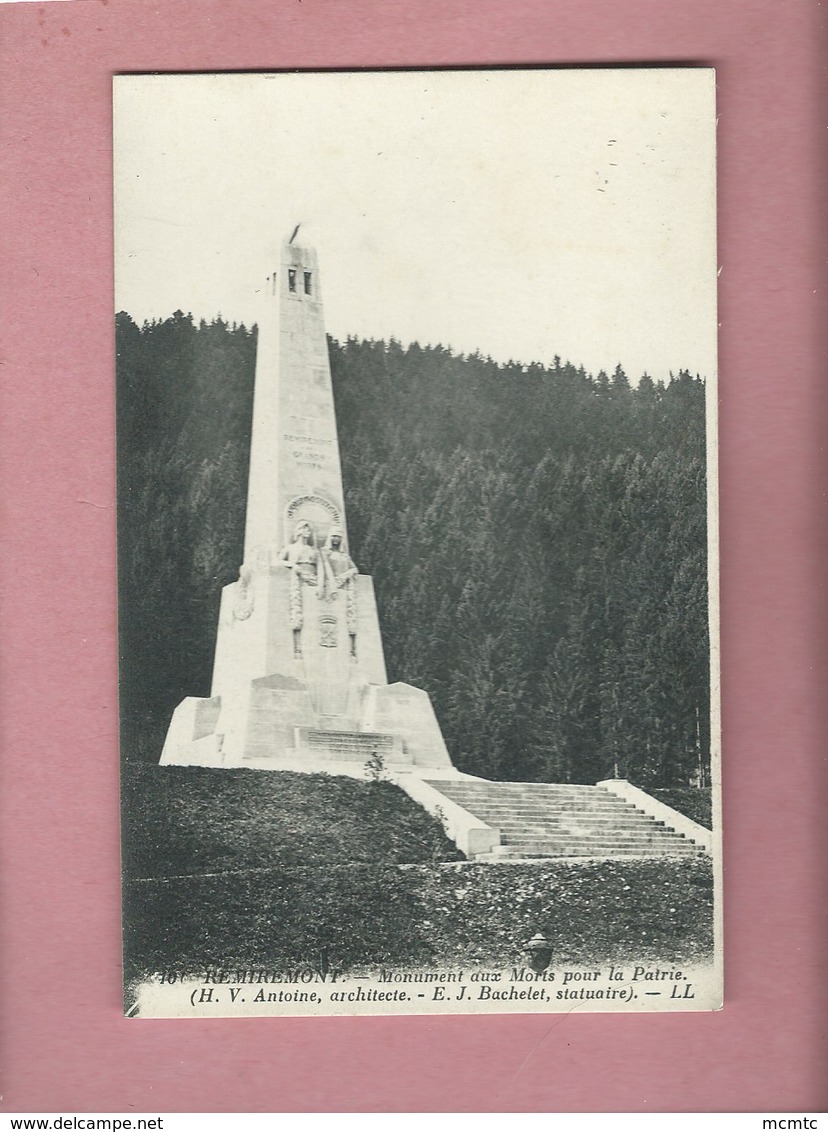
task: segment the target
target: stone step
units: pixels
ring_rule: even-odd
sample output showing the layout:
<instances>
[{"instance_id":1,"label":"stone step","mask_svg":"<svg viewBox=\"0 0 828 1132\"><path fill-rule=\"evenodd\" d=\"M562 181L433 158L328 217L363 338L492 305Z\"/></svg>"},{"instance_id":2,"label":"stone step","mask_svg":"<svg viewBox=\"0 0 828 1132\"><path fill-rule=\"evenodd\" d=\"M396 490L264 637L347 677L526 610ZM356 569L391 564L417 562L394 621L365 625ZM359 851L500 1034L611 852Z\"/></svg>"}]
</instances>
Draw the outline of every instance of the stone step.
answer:
<instances>
[{"instance_id":1,"label":"stone step","mask_svg":"<svg viewBox=\"0 0 828 1132\"><path fill-rule=\"evenodd\" d=\"M676 841L683 843L688 840L677 832L642 829L624 829L620 830L610 827L592 827L588 829L576 827L552 827L539 823L532 825L521 823L503 823L497 827L504 839L513 839L520 836L541 834L552 839L580 838L590 840L605 840L609 839L623 841L635 840L654 841Z\"/></svg>"},{"instance_id":2,"label":"stone step","mask_svg":"<svg viewBox=\"0 0 828 1132\"><path fill-rule=\"evenodd\" d=\"M600 800L624 803L622 798L600 788L585 788L575 791L518 790L507 787L476 786L452 782L443 785L454 794L472 797L500 797L510 800L517 800L522 798L544 800L563 800L593 802Z\"/></svg>"},{"instance_id":3,"label":"stone step","mask_svg":"<svg viewBox=\"0 0 828 1132\"><path fill-rule=\"evenodd\" d=\"M618 798L618 796L602 787L590 786L565 787L539 784L519 784L471 782L453 779L451 780L441 780L442 784L454 791L472 794L496 793L509 797L524 795L538 797L566 797L587 799L602 797L610 799Z\"/></svg>"},{"instance_id":4,"label":"stone step","mask_svg":"<svg viewBox=\"0 0 828 1132\"><path fill-rule=\"evenodd\" d=\"M693 842L625 800L600 787L576 785L434 781L434 787L479 820L499 831L501 843L486 859L534 859L571 856L599 858L632 857L695 856L703 851Z\"/></svg>"},{"instance_id":5,"label":"stone step","mask_svg":"<svg viewBox=\"0 0 828 1132\"><path fill-rule=\"evenodd\" d=\"M649 830L646 826L641 829L627 829L619 830L607 825L548 825L543 822L505 822L492 828L499 830L504 837L514 837L521 834L543 834L545 838L613 838L622 841L638 838L653 841L666 838L670 839L681 838L681 834L666 830Z\"/></svg>"},{"instance_id":6,"label":"stone step","mask_svg":"<svg viewBox=\"0 0 828 1132\"><path fill-rule=\"evenodd\" d=\"M596 846L584 847L572 845L567 847L559 846L551 847L547 846L537 849L514 846L507 847L496 853L482 855L474 860L505 860L542 859L576 857L601 859L628 858L681 857L703 855L703 851L691 849L677 851L652 847L647 849L619 847L614 845L601 848Z\"/></svg>"},{"instance_id":7,"label":"stone step","mask_svg":"<svg viewBox=\"0 0 828 1132\"><path fill-rule=\"evenodd\" d=\"M676 833L657 833L634 831L595 830L591 831L573 830L550 830L541 826L533 827L516 827L510 828L500 827L501 839L504 843L541 837L546 840L560 841L577 840L588 842L599 841L603 842L612 841L620 843L667 843L692 844L689 840Z\"/></svg>"},{"instance_id":8,"label":"stone step","mask_svg":"<svg viewBox=\"0 0 828 1132\"><path fill-rule=\"evenodd\" d=\"M488 802L465 799L451 799L459 805L475 812L487 811L494 814L509 813L534 814L535 813L561 816L574 815L594 815L610 819L617 818L621 819L639 816L648 817L632 807L576 806L527 804L511 804L500 802Z\"/></svg>"},{"instance_id":9,"label":"stone step","mask_svg":"<svg viewBox=\"0 0 828 1132\"><path fill-rule=\"evenodd\" d=\"M601 802L592 804L582 803L547 803L536 800L517 801L513 802L502 798L476 798L456 796L445 789L443 793L458 804L476 813L484 811L496 816L508 814L561 816L572 815L594 816L599 819L637 819L651 821L655 820L632 805L619 800L617 804Z\"/></svg>"},{"instance_id":10,"label":"stone step","mask_svg":"<svg viewBox=\"0 0 828 1132\"><path fill-rule=\"evenodd\" d=\"M501 825L507 822L516 822L528 824L548 824L553 827L562 828L596 827L624 829L668 830L664 822L644 814L596 814L588 812L576 812L523 811L509 810L494 811L481 807L475 807L468 811L490 824Z\"/></svg>"},{"instance_id":11,"label":"stone step","mask_svg":"<svg viewBox=\"0 0 828 1132\"><path fill-rule=\"evenodd\" d=\"M504 821L539 822L548 822L555 826L601 825L622 828L627 827L661 829L666 828L665 823L648 815L633 812L606 814L587 811L569 812L536 810L530 811L520 811L513 809L496 811L482 807L474 807L473 812L477 815L487 814L489 819L497 824Z\"/></svg>"},{"instance_id":12,"label":"stone step","mask_svg":"<svg viewBox=\"0 0 828 1132\"><path fill-rule=\"evenodd\" d=\"M500 826L509 823L519 822L525 825L548 825L554 829L572 830L585 829L644 830L666 830L667 826L662 822L657 822L653 817L648 821L646 816L636 817L605 817L592 814L530 814L502 813L494 814L476 807L471 813L487 824Z\"/></svg>"},{"instance_id":13,"label":"stone step","mask_svg":"<svg viewBox=\"0 0 828 1132\"><path fill-rule=\"evenodd\" d=\"M508 799L501 796L471 796L444 790L440 791L459 804L466 806L493 806L497 807L522 808L532 807L546 809L603 811L604 812L638 812L635 807L620 800L616 802L602 799L591 801L564 799L546 799L530 798Z\"/></svg>"},{"instance_id":14,"label":"stone step","mask_svg":"<svg viewBox=\"0 0 828 1132\"><path fill-rule=\"evenodd\" d=\"M519 783L481 782L454 780L427 780L433 785L446 788L454 791L475 792L479 793L488 791L511 795L518 793L549 796L569 795L586 797L599 795L614 797L602 787L582 785L570 785Z\"/></svg>"},{"instance_id":15,"label":"stone step","mask_svg":"<svg viewBox=\"0 0 828 1132\"><path fill-rule=\"evenodd\" d=\"M599 798L614 800L616 796L600 788L594 787L583 787L568 789L536 787L515 787L505 784L494 785L462 783L451 781L440 784L453 793L474 796L496 795L511 798L525 797L546 799L559 798L589 800Z\"/></svg>"},{"instance_id":16,"label":"stone step","mask_svg":"<svg viewBox=\"0 0 828 1132\"><path fill-rule=\"evenodd\" d=\"M613 838L584 838L580 837L562 838L512 836L502 838L502 845L506 847L546 846L558 848L578 845L586 847L609 847L630 848L634 846L661 847L668 849L688 850L693 852L697 851L697 847L688 841L664 841L657 839L650 841L643 839L639 840L619 841Z\"/></svg>"}]
</instances>

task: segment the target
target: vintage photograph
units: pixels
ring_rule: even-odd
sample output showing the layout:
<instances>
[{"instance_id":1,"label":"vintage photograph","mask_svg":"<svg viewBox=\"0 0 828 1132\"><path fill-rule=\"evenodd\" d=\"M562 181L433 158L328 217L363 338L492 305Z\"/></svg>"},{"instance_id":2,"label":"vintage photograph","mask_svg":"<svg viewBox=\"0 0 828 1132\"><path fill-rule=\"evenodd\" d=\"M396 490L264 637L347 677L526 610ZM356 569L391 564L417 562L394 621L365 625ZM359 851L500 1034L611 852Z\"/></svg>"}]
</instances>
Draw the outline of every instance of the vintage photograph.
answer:
<instances>
[{"instance_id":1,"label":"vintage photograph","mask_svg":"<svg viewBox=\"0 0 828 1132\"><path fill-rule=\"evenodd\" d=\"M114 78L114 149L120 680L125 1014L133 1018L717 1009L722 1005L717 570L715 74L709 67L129 75Z\"/></svg>"}]
</instances>

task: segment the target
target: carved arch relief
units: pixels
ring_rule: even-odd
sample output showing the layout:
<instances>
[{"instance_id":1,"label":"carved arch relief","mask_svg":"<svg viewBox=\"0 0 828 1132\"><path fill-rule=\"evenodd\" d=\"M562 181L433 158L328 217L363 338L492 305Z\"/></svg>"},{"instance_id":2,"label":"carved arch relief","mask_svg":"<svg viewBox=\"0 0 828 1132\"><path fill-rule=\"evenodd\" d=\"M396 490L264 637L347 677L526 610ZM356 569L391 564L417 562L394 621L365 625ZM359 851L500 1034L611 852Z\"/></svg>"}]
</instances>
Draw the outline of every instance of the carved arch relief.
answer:
<instances>
[{"instance_id":1,"label":"carved arch relief","mask_svg":"<svg viewBox=\"0 0 828 1132\"><path fill-rule=\"evenodd\" d=\"M330 500L320 495L311 494L294 497L286 506L284 526L284 542L288 543L291 539L297 523L304 520L310 524L314 534L316 547L323 546L330 529L333 525L344 526L341 510Z\"/></svg>"}]
</instances>

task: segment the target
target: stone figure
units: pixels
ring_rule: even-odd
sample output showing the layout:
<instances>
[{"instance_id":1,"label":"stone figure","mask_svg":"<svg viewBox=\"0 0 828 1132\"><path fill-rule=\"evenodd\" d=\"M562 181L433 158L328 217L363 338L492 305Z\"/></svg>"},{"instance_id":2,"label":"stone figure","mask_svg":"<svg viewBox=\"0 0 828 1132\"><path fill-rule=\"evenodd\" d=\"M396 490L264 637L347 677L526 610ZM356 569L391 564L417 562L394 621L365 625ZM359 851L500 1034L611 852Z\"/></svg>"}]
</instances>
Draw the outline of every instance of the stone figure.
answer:
<instances>
[{"instance_id":1,"label":"stone figure","mask_svg":"<svg viewBox=\"0 0 828 1132\"><path fill-rule=\"evenodd\" d=\"M239 578L237 583L233 608L233 615L236 620L246 620L251 616L254 606L254 592L253 588L254 570L249 564L243 564L239 572Z\"/></svg>"},{"instance_id":2,"label":"stone figure","mask_svg":"<svg viewBox=\"0 0 828 1132\"><path fill-rule=\"evenodd\" d=\"M296 525L291 541L280 553L279 560L287 567L293 570L294 576L300 581L315 587L318 583L319 554L314 544L314 535L310 523L305 520L300 520Z\"/></svg>"},{"instance_id":3,"label":"stone figure","mask_svg":"<svg viewBox=\"0 0 828 1132\"><path fill-rule=\"evenodd\" d=\"M322 551L322 556L327 592L329 597L335 596L337 591L345 587L358 572L357 568L345 549L344 542L344 533L341 527L333 524Z\"/></svg>"},{"instance_id":4,"label":"stone figure","mask_svg":"<svg viewBox=\"0 0 828 1132\"><path fill-rule=\"evenodd\" d=\"M301 634L303 622L303 600L302 589L303 585L318 588L317 596L321 598L323 591L320 587L320 566L319 553L315 546L314 534L311 525L305 520L300 520L296 525L291 542L280 552L279 561L291 571L289 602L289 615L294 641L294 657L302 657Z\"/></svg>"},{"instance_id":5,"label":"stone figure","mask_svg":"<svg viewBox=\"0 0 828 1132\"><path fill-rule=\"evenodd\" d=\"M347 552L344 541L344 531L339 525L332 525L322 551L322 560L324 575L325 599L329 602L336 600L340 592L344 592L346 620L350 642L351 655L356 656L357 613L356 606L356 592L352 582L358 573L357 567Z\"/></svg>"}]
</instances>

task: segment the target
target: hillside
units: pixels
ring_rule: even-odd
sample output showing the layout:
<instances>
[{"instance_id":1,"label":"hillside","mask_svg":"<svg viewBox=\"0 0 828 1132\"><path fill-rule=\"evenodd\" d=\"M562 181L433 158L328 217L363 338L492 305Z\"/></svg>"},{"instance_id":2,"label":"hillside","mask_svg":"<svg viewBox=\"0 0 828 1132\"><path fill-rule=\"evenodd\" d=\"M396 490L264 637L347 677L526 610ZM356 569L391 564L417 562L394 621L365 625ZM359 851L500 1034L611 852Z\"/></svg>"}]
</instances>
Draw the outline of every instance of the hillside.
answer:
<instances>
[{"instance_id":1,"label":"hillside","mask_svg":"<svg viewBox=\"0 0 828 1132\"><path fill-rule=\"evenodd\" d=\"M642 786L679 787L705 780L709 764L704 382L683 372L663 386L644 375L633 385L622 368L592 376L555 356L544 365L501 365L479 355L457 356L445 348L352 340L329 343L352 556L374 578L389 677L428 690L456 766L489 778L592 783L615 770ZM123 312L117 318L121 692L125 758L156 762L172 711L184 696L208 694L220 588L236 578L241 564L256 331L175 316L140 328Z\"/></svg>"},{"instance_id":2,"label":"hillside","mask_svg":"<svg viewBox=\"0 0 828 1132\"><path fill-rule=\"evenodd\" d=\"M154 878L285 867L367 863L385 865L462 859L462 855L445 836L439 823L389 781L365 782L338 776L245 770L131 765L123 774L124 871L127 877Z\"/></svg>"},{"instance_id":3,"label":"hillside","mask_svg":"<svg viewBox=\"0 0 828 1132\"><path fill-rule=\"evenodd\" d=\"M709 859L466 864L434 820L388 782L368 783L333 776L179 767L131 766L124 774L124 935L126 983L159 973L175 977L208 969L242 970L324 962L341 971L382 965L509 965L516 962L527 939L540 930L552 941L558 962L601 963L635 955L636 961L685 962L709 957L711 946L712 877Z\"/></svg>"}]
</instances>

